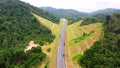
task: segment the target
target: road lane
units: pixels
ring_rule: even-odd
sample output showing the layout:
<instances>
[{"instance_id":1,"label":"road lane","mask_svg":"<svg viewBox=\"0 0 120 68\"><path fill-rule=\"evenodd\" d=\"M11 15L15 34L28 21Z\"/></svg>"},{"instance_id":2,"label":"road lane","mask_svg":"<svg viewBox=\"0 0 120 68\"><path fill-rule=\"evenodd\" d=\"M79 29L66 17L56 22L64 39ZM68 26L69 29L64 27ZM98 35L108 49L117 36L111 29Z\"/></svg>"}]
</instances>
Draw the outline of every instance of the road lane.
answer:
<instances>
[{"instance_id":1,"label":"road lane","mask_svg":"<svg viewBox=\"0 0 120 68\"><path fill-rule=\"evenodd\" d=\"M66 68L65 60L64 55L64 51L65 37L66 25L67 23L66 19L62 19L62 26L61 30L60 37L58 45L57 56L56 61L57 63L56 68Z\"/></svg>"}]
</instances>

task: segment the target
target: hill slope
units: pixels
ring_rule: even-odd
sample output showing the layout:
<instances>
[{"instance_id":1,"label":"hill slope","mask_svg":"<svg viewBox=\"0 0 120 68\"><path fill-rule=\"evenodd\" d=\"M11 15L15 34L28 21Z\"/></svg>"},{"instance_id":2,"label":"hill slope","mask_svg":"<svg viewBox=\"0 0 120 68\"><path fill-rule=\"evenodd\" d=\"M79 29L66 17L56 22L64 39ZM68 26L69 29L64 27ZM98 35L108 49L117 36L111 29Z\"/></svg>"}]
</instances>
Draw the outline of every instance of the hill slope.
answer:
<instances>
[{"instance_id":1,"label":"hill slope","mask_svg":"<svg viewBox=\"0 0 120 68\"><path fill-rule=\"evenodd\" d=\"M82 18L87 16L88 17L93 17L101 20L105 20L105 17L110 14L115 13L120 13L120 9L116 9L112 8L103 9L93 12L89 13L81 12L75 10L69 9L57 9L50 7L41 7L42 10L43 8L43 10L53 14L54 15L59 18L67 18L69 23L70 24L71 24L78 21Z\"/></svg>"},{"instance_id":2,"label":"hill slope","mask_svg":"<svg viewBox=\"0 0 120 68\"><path fill-rule=\"evenodd\" d=\"M42 47L43 52L46 53L48 58L46 62L47 62L47 68L49 65L49 68L56 68L56 61L57 47L60 36L61 23L57 24L54 23L41 17L40 16L33 13L32 14L37 18L35 19L39 19L37 20L41 22L40 23L49 28L55 36L55 38L53 42L49 44L46 44L46 45ZM44 68L44 64L45 64L44 62L41 68ZM49 51L48 53L48 49L51 49L50 53Z\"/></svg>"},{"instance_id":3,"label":"hill slope","mask_svg":"<svg viewBox=\"0 0 120 68\"><path fill-rule=\"evenodd\" d=\"M90 13L89 15L96 18L103 20L105 20L106 16L111 14L114 13L120 13L120 9L108 8L106 9L100 10Z\"/></svg>"},{"instance_id":4,"label":"hill slope","mask_svg":"<svg viewBox=\"0 0 120 68\"><path fill-rule=\"evenodd\" d=\"M36 36L41 34L45 35L43 34L51 34L51 31L47 28L39 23L33 16L30 12L34 11L35 12L37 13L37 11L33 10L31 6L27 4L20 1L14 0L3 0L5 1L1 1L0 4L0 10L1 8L0 15L1 15L0 20L0 26L1 34L0 36L4 37L8 37L10 39L4 38L2 38L1 42L5 43L3 42L6 41L5 44L6 45L1 44L1 46L10 45L18 45L16 44L20 43L20 39L22 42L23 40L26 41L28 40L24 39L28 37L26 36ZM11 42L7 44L6 42ZM7 41L7 40L11 40L12 41ZM42 13L44 13L43 10ZM38 14L40 14L39 12ZM13 37L15 38L12 38Z\"/></svg>"},{"instance_id":5,"label":"hill slope","mask_svg":"<svg viewBox=\"0 0 120 68\"><path fill-rule=\"evenodd\" d=\"M87 68L99 68L97 67L102 68L119 68L120 66L120 56L119 58L120 54L120 45L119 47L120 41L120 26L119 28L120 24L120 14L111 14L113 15L109 15L106 17L106 21L103 26L104 26L104 35L101 39L101 40L96 42L91 48L86 51L82 57L83 58L79 58L80 60L79 62L82 67Z\"/></svg>"},{"instance_id":6,"label":"hill slope","mask_svg":"<svg viewBox=\"0 0 120 68\"><path fill-rule=\"evenodd\" d=\"M68 19L68 24L71 23L75 22L81 19L81 17L83 17L87 15L87 13L81 12L75 10L69 9L57 9L50 7L41 7L42 10L43 8L43 10L53 14L54 15L60 19L60 18L64 18Z\"/></svg>"},{"instance_id":7,"label":"hill slope","mask_svg":"<svg viewBox=\"0 0 120 68\"><path fill-rule=\"evenodd\" d=\"M108 8L106 9L99 10L91 13L90 12L91 15L103 13L105 14L105 13L109 14L114 13L120 13L120 9Z\"/></svg>"},{"instance_id":8,"label":"hill slope","mask_svg":"<svg viewBox=\"0 0 120 68\"><path fill-rule=\"evenodd\" d=\"M60 21L58 20L60 19L58 19L53 15L43 10L33 6L27 3L25 3L19 0L1 0L0 5L1 3L2 8L3 7L5 6L4 3L5 5L5 2L9 4L9 6L11 2L11 6L12 5L16 6L17 9L18 4L22 6L23 7L25 7L23 8L30 12L33 12L43 17L44 18L45 18L55 23ZM20 8L19 6L18 8ZM8 6L8 8L9 8L9 7ZM3 5L4 5L4 6L3 6Z\"/></svg>"},{"instance_id":9,"label":"hill slope","mask_svg":"<svg viewBox=\"0 0 120 68\"><path fill-rule=\"evenodd\" d=\"M49 28L46 27L39 23L39 21L30 13L33 12L39 15L48 19L53 19L51 18L55 16L52 16L52 15L48 13L43 11L43 10L37 8L25 3L18 0L1 0L0 3L0 68L13 68L17 67L24 68L28 68L36 66L40 64L41 64L41 62L45 60L46 56L46 54L42 52L41 48L39 45L37 48L33 48L25 53L24 50L25 48L31 40L38 44L42 45L53 42L53 40L55 37L52 33Z\"/></svg>"},{"instance_id":10,"label":"hill slope","mask_svg":"<svg viewBox=\"0 0 120 68\"><path fill-rule=\"evenodd\" d=\"M78 17L82 17L86 16L87 13L80 12L75 10L69 9L57 9L50 7L42 7L40 8L51 13L60 18L71 18Z\"/></svg>"}]
</instances>

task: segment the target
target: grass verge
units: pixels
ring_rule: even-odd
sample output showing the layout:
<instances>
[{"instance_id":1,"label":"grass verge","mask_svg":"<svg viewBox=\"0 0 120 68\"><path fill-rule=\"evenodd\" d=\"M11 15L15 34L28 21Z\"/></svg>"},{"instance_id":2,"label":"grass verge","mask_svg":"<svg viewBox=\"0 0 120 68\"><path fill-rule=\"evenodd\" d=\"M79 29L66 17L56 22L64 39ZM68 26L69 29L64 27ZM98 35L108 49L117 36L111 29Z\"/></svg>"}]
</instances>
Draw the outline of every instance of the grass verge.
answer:
<instances>
[{"instance_id":1,"label":"grass verge","mask_svg":"<svg viewBox=\"0 0 120 68\"><path fill-rule=\"evenodd\" d=\"M91 31L91 32L87 34L88 33L83 33L83 36L77 37L79 38L72 39L69 43L70 46L75 44L78 43L79 43L83 40L84 40L90 36L92 36L90 35L94 33L94 31Z\"/></svg>"},{"instance_id":2,"label":"grass verge","mask_svg":"<svg viewBox=\"0 0 120 68\"><path fill-rule=\"evenodd\" d=\"M79 59L81 58L83 54L79 53L81 54L78 54L72 57L72 61L75 63L78 63Z\"/></svg>"}]
</instances>

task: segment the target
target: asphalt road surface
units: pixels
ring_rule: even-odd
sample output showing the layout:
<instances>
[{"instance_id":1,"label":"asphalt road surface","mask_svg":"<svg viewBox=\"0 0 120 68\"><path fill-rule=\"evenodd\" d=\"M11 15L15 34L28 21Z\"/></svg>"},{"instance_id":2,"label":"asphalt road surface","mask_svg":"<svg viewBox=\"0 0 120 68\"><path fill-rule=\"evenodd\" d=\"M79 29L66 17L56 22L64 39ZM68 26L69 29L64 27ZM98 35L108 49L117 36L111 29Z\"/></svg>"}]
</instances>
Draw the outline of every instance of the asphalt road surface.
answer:
<instances>
[{"instance_id":1,"label":"asphalt road surface","mask_svg":"<svg viewBox=\"0 0 120 68\"><path fill-rule=\"evenodd\" d=\"M66 24L67 23L66 19L62 19L62 26L61 30L60 37L58 45L57 56L56 62L57 62L56 68L66 68L65 60L64 55L64 50L65 38Z\"/></svg>"}]
</instances>

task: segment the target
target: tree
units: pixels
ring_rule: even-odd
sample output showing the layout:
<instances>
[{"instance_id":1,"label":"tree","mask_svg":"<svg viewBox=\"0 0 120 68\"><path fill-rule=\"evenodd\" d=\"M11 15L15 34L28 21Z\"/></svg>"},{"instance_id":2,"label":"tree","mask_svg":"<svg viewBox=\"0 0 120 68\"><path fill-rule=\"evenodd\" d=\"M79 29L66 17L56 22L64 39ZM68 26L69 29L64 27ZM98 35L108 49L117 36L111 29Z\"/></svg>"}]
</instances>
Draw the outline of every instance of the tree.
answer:
<instances>
[{"instance_id":1,"label":"tree","mask_svg":"<svg viewBox=\"0 0 120 68\"><path fill-rule=\"evenodd\" d=\"M84 54L81 58L80 60L79 58L79 64L84 68L119 68L120 66L120 57L119 59L120 55L120 45L119 47L120 41L120 34L119 29L120 31L119 27L120 23L120 14L114 14L110 15L106 17L106 21L103 26L104 26L104 36L101 40L94 43L94 44L90 49L86 50Z\"/></svg>"}]
</instances>

